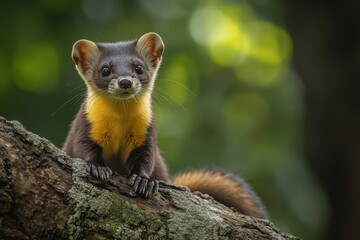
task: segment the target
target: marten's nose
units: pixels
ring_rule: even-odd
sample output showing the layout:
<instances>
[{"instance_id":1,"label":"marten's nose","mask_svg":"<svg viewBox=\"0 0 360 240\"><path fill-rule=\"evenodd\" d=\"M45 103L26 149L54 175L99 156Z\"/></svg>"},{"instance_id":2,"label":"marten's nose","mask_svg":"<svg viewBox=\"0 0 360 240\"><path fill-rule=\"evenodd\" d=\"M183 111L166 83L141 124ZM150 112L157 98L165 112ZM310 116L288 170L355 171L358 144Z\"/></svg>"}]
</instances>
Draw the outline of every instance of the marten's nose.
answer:
<instances>
[{"instance_id":1,"label":"marten's nose","mask_svg":"<svg viewBox=\"0 0 360 240\"><path fill-rule=\"evenodd\" d=\"M123 89L127 89L132 87L132 81L130 79L126 78L122 79L121 78L118 82L119 87Z\"/></svg>"}]
</instances>

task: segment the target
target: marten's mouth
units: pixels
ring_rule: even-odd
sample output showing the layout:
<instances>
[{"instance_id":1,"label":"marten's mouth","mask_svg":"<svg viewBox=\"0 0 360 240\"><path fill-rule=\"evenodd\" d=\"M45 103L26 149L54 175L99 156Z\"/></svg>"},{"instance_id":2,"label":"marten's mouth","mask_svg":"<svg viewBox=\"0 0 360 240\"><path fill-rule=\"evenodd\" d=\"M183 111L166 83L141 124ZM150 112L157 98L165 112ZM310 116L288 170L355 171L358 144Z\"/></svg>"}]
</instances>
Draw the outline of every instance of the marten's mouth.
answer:
<instances>
[{"instance_id":1,"label":"marten's mouth","mask_svg":"<svg viewBox=\"0 0 360 240\"><path fill-rule=\"evenodd\" d=\"M128 89L119 88L115 85L109 85L107 93L108 92L113 98L117 99L124 100L130 99L136 96L141 90L141 88L139 87L133 86L135 87L127 88Z\"/></svg>"},{"instance_id":2,"label":"marten's mouth","mask_svg":"<svg viewBox=\"0 0 360 240\"><path fill-rule=\"evenodd\" d=\"M135 94L132 92L123 92L119 94L120 96L125 97L129 97Z\"/></svg>"},{"instance_id":3,"label":"marten's mouth","mask_svg":"<svg viewBox=\"0 0 360 240\"><path fill-rule=\"evenodd\" d=\"M108 92L111 97L118 100L127 100L133 98L137 95L137 92L135 91L122 91L119 89L116 91L110 91Z\"/></svg>"}]
</instances>

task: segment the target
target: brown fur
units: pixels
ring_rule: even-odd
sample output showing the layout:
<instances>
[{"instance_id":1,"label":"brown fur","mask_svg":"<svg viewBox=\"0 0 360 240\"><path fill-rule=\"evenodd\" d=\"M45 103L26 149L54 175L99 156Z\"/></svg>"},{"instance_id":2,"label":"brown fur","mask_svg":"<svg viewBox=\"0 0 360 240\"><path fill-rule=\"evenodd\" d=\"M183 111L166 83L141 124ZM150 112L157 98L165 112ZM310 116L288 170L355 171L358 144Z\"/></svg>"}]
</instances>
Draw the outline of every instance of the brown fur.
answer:
<instances>
[{"instance_id":1,"label":"brown fur","mask_svg":"<svg viewBox=\"0 0 360 240\"><path fill-rule=\"evenodd\" d=\"M256 195L244 181L231 175L231 174L219 171L209 170L195 170L183 173L175 177L172 181L174 184L187 186L192 192L197 191L208 194L209 195L219 202L227 206L232 207L244 214L261 218L267 218L267 215L260 201Z\"/></svg>"},{"instance_id":2,"label":"brown fur","mask_svg":"<svg viewBox=\"0 0 360 240\"><path fill-rule=\"evenodd\" d=\"M136 192L148 197L157 192L158 188L158 180L168 181L169 179L165 163L157 148L156 137L151 104L151 95L157 71L160 65L164 46L160 36L154 33L149 33L144 35L138 40L114 43L94 43L88 40L78 40L73 47L72 56L79 74L87 86L87 96L72 124L64 145L63 150L72 157L80 158L86 161L89 172L94 176L107 181L114 170L129 178L129 183ZM128 81L127 88L120 83L124 81ZM108 69L108 74L103 74L103 69ZM137 71L139 67L141 71Z\"/></svg>"},{"instance_id":3,"label":"brown fur","mask_svg":"<svg viewBox=\"0 0 360 240\"><path fill-rule=\"evenodd\" d=\"M164 46L160 36L154 33L150 33L142 36L139 40L114 43L96 43L86 40L80 40L73 45L73 59L77 69L88 88L87 96L72 124L64 145L63 150L72 157L80 158L88 163L88 170L94 176L107 181L113 170L127 177L134 191L147 197L156 193L158 189L158 180L169 181L168 171L165 162L158 149L156 139L156 133L151 104L151 95L157 71L160 64ZM199 170L186 172L176 177L172 182L175 184L188 186L191 191L198 191L209 194L216 200L245 214L257 217L266 218L266 214L258 198L246 183L225 172L207 170ZM141 90L133 99L117 99L111 91L111 85L124 78L129 79L134 82L141 85ZM104 64L111 69L111 76L101 76L101 70ZM145 72L140 74L136 73L134 66L141 64Z\"/></svg>"}]
</instances>

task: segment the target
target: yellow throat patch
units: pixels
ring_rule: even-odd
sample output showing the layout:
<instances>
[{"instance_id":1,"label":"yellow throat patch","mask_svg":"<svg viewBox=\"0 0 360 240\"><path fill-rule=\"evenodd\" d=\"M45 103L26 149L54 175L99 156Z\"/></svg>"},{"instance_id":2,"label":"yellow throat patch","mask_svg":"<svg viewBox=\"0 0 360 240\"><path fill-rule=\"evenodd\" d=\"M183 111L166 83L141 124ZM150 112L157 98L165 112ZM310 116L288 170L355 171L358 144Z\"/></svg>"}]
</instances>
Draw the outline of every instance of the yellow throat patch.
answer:
<instances>
[{"instance_id":1,"label":"yellow throat patch","mask_svg":"<svg viewBox=\"0 0 360 240\"><path fill-rule=\"evenodd\" d=\"M146 139L147 131L152 119L151 104L150 94L146 93L142 94L136 101L132 99L128 100L114 100L105 95L100 94L89 91L86 103L86 113L91 126L90 135L91 139L99 145L100 145L103 151L102 155L104 162L109 161L114 158L120 158L116 161L126 161L132 150L142 145Z\"/></svg>"}]
</instances>

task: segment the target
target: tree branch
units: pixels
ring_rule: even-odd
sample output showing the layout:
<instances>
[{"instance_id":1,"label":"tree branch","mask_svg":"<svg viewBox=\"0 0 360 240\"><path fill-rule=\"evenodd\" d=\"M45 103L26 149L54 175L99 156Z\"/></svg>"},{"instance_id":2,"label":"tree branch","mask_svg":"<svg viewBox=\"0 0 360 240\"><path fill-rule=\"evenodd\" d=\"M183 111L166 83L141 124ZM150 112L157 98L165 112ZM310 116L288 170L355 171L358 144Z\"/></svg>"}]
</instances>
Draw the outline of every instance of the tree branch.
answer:
<instances>
[{"instance_id":1,"label":"tree branch","mask_svg":"<svg viewBox=\"0 0 360 240\"><path fill-rule=\"evenodd\" d=\"M230 239L299 239L285 233L280 232L271 222L242 215L215 201L210 197L199 193L193 194L186 188L172 185L161 182L159 194L149 199L138 197L126 183L126 179L118 175L114 175L109 182L105 183L91 177L86 171L83 161L79 159L71 159L47 140L25 130L21 124L0 117L0 238L9 239Z\"/></svg>"}]
</instances>

